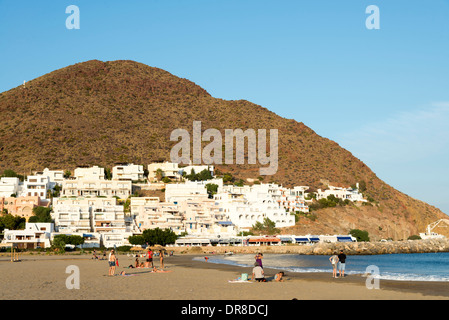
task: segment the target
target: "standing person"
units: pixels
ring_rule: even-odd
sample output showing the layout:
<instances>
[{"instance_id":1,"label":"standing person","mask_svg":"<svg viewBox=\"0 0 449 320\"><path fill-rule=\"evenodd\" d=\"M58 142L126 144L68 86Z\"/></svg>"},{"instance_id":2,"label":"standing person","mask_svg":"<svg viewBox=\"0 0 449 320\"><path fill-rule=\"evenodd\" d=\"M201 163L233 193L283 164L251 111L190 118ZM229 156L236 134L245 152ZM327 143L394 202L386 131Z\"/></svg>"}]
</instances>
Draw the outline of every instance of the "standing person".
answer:
<instances>
[{"instance_id":1,"label":"standing person","mask_svg":"<svg viewBox=\"0 0 449 320\"><path fill-rule=\"evenodd\" d=\"M115 250L111 250L108 261L109 265L109 276L113 276L115 272L116 262L116 257L114 251Z\"/></svg>"},{"instance_id":2,"label":"standing person","mask_svg":"<svg viewBox=\"0 0 449 320\"><path fill-rule=\"evenodd\" d=\"M163 269L164 269L164 264L163 260L164 262L164 257L163 250L159 250L160 262L160 268Z\"/></svg>"},{"instance_id":3,"label":"standing person","mask_svg":"<svg viewBox=\"0 0 449 320\"><path fill-rule=\"evenodd\" d=\"M334 252L334 253L329 259L332 265L333 269L333 278L336 278L337 276L337 264L339 261L339 259L336 252Z\"/></svg>"},{"instance_id":4,"label":"standing person","mask_svg":"<svg viewBox=\"0 0 449 320\"><path fill-rule=\"evenodd\" d=\"M345 270L345 266L346 256L343 252L343 250L340 250L340 254L338 256L339 261L338 262L339 277L344 277Z\"/></svg>"},{"instance_id":5,"label":"standing person","mask_svg":"<svg viewBox=\"0 0 449 320\"><path fill-rule=\"evenodd\" d=\"M147 261L150 265L151 263L151 268L153 268L154 267L153 262L153 250L152 252L151 248L149 248L147 253L148 255Z\"/></svg>"},{"instance_id":6,"label":"standing person","mask_svg":"<svg viewBox=\"0 0 449 320\"><path fill-rule=\"evenodd\" d=\"M255 260L256 258L256 263L263 269L262 261L263 255L262 253L258 253L257 255L256 253Z\"/></svg>"}]
</instances>

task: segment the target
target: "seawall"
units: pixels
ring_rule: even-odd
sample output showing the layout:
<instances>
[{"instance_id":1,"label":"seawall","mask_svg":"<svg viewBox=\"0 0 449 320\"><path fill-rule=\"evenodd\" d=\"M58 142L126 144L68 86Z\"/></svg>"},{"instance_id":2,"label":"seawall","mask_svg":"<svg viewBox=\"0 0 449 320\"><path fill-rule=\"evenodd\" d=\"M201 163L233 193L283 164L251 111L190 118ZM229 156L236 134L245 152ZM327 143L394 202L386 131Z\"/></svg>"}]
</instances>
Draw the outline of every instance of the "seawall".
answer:
<instances>
[{"instance_id":1,"label":"seawall","mask_svg":"<svg viewBox=\"0 0 449 320\"><path fill-rule=\"evenodd\" d=\"M240 253L246 253L250 254L259 252L264 253L291 254L318 255L331 255L335 252L342 250L347 254L354 255L367 255L386 254L409 253L422 253L449 252L449 239L428 239L426 240L392 241L386 242L359 242L337 243L319 243L311 245L299 245L293 244L269 246L217 246L195 247L171 247L167 250L172 250L176 253L205 254L215 253L218 254L223 254L227 252Z\"/></svg>"}]
</instances>

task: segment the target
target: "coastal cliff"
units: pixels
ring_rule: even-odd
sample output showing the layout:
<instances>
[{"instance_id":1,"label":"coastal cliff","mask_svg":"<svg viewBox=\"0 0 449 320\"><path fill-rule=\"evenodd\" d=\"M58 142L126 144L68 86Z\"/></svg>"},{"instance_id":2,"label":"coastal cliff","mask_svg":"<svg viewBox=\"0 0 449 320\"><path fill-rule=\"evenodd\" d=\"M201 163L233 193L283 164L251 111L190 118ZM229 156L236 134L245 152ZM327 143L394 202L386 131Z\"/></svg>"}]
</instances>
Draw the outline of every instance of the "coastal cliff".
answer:
<instances>
[{"instance_id":1,"label":"coastal cliff","mask_svg":"<svg viewBox=\"0 0 449 320\"><path fill-rule=\"evenodd\" d=\"M229 252L244 254L250 254L259 252L263 253L282 254L326 255L331 255L335 252L342 250L349 255L365 255L388 254L411 253L422 253L449 252L449 239L429 239L427 240L391 241L387 242L362 242L340 243L321 243L310 245L295 245L273 246L242 246L198 247L175 247L171 248L175 253L188 254L222 254Z\"/></svg>"}]
</instances>

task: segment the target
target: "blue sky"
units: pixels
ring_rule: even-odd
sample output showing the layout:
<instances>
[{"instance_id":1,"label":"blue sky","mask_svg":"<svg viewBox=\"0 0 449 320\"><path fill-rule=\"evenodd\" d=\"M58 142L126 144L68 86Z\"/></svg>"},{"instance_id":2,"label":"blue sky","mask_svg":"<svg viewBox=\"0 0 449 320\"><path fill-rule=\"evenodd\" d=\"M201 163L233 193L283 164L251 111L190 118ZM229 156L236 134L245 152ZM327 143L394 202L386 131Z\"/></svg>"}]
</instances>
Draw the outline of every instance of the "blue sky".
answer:
<instances>
[{"instance_id":1,"label":"blue sky","mask_svg":"<svg viewBox=\"0 0 449 320\"><path fill-rule=\"evenodd\" d=\"M438 207L449 214L449 188L447 184L449 152L449 44L449 0L416 1L412 0L340 0L283 0L277 1L221 0L71 1L22 1L0 0L0 91L5 91L51 71L79 62L95 59L104 61L122 59L133 60L164 69L180 77L187 78L201 86L215 97L230 100L245 99L263 106L284 117L303 122L320 135L334 140L368 165L380 178L401 191ZM77 5L80 10L80 30L68 30L65 23L68 16L65 12L68 5ZM380 11L380 30L368 30L365 25L368 5L377 5Z\"/></svg>"}]
</instances>

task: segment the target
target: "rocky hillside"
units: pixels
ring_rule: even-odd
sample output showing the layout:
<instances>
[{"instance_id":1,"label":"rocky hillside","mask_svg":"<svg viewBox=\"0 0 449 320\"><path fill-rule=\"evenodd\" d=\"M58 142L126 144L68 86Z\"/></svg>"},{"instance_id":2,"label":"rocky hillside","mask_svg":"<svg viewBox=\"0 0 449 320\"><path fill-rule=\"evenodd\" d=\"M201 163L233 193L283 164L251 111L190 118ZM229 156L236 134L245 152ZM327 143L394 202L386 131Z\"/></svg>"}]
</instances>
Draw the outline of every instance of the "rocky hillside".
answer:
<instances>
[{"instance_id":1,"label":"rocky hillside","mask_svg":"<svg viewBox=\"0 0 449 320\"><path fill-rule=\"evenodd\" d=\"M363 181L366 186L365 194L374 200L372 207L341 207L320 210L316 213L317 219L301 218L296 228L303 233L333 233L348 232L348 228L361 228L379 237L403 238L424 231L427 224L446 217L440 210L400 192L383 182L360 160L331 140L321 137L301 122L283 118L263 107L244 100L228 101L212 97L207 91L188 80L177 77L163 70L132 61L117 61L105 62L94 60L77 64L49 73L11 90L0 94L0 110L2 117L0 128L0 170L12 169L22 174L45 168L71 170L80 165L98 165L110 168L117 162L131 162L145 165L156 160L169 160L171 147L176 143L170 141L170 134L174 129L181 128L192 132L193 121L202 121L202 131L211 128L219 129L224 136L224 129L279 129L279 167L277 173L271 176L265 176L263 182L277 182L285 186L304 185L310 186L312 191L324 187L323 181L327 181L333 185L350 186ZM219 171L228 172L241 179L259 177L260 164L252 165L218 165Z\"/></svg>"}]
</instances>

